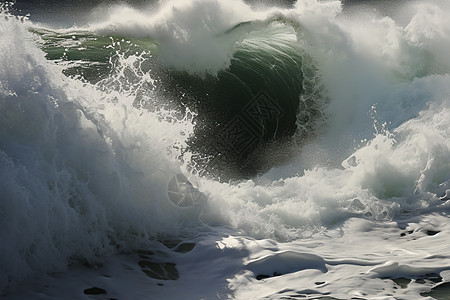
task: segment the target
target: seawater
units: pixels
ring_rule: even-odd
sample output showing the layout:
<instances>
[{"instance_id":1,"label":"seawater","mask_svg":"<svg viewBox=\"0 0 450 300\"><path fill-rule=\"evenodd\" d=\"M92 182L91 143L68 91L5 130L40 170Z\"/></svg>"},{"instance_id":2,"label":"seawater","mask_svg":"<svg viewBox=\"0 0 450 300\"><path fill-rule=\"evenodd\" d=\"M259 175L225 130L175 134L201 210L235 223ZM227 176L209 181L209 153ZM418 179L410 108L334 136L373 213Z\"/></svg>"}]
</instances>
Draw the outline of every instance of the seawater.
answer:
<instances>
[{"instance_id":1,"label":"seawater","mask_svg":"<svg viewBox=\"0 0 450 300\"><path fill-rule=\"evenodd\" d=\"M103 287L108 297L120 299L222 299L294 299L300 297L308 299L419 299L429 296L444 300L449 278L450 120L450 76L448 3L441 1L403 4L388 11L355 6L344 10L341 1L298 1L290 7L255 7L240 1L172 1L135 8L129 5L107 5L91 11L92 20L63 27L25 15L9 3L1 3L0 34L0 287L6 299L86 299L85 290L91 287ZM214 151L202 155L202 148L191 145L214 125L214 118L203 118L207 106L218 112L234 98L220 98L204 96L214 89L186 89L212 83L240 63L265 74L278 71L276 78L295 81L284 86L268 86L269 91L296 92L295 130L281 138L275 135L268 152L259 152L266 166L258 173L229 181L214 175L214 170L203 171ZM148 276L144 261L178 270L176 281ZM304 113L313 106L313 124L306 128ZM174 194L183 198L184 208L174 204ZM251 89L261 82L251 81L242 86ZM175 251L184 243L192 246L186 251ZM271 58L280 64L266 64ZM298 68L300 76L290 76Z\"/></svg>"}]
</instances>

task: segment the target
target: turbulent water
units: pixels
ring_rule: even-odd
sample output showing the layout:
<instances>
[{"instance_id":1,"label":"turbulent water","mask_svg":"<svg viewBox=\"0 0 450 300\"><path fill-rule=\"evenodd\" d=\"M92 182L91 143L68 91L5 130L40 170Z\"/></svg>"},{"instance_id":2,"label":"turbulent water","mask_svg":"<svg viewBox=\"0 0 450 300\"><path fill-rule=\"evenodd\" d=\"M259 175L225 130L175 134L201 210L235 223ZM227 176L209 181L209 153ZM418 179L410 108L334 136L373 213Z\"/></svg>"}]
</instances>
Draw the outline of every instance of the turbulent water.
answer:
<instances>
[{"instance_id":1,"label":"turbulent water","mask_svg":"<svg viewBox=\"0 0 450 300\"><path fill-rule=\"evenodd\" d=\"M0 297L7 299L420 299L450 299L450 38L449 3L445 1L402 2L394 4L304 0L277 4L233 0L164 1L111 4L83 1L77 4L0 2Z\"/></svg>"}]
</instances>

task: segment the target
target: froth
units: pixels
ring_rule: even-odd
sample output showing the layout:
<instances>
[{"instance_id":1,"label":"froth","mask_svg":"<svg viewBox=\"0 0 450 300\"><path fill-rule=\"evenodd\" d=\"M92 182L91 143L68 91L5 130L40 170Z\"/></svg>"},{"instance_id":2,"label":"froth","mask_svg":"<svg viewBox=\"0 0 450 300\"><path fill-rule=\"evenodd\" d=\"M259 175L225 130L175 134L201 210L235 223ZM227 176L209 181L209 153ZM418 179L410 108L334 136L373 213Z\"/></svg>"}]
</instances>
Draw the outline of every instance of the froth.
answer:
<instances>
[{"instance_id":1,"label":"froth","mask_svg":"<svg viewBox=\"0 0 450 300\"><path fill-rule=\"evenodd\" d=\"M215 73L219 70L226 68L232 55L235 41L229 41L223 33L239 23L254 18L255 14L247 5L240 1L222 1L197 0L193 1L172 1L163 3L156 11L138 11L132 8L121 6L112 7L108 9L108 18L104 22L93 25L92 29L101 33L109 33L122 34L127 36L148 37L153 39L160 43L160 56L169 67L173 67L179 70L198 74Z\"/></svg>"},{"instance_id":2,"label":"froth","mask_svg":"<svg viewBox=\"0 0 450 300\"><path fill-rule=\"evenodd\" d=\"M0 109L2 117L0 121L0 209L2 218L0 229L1 279L0 290L8 283L36 272L62 270L71 261L94 261L119 249L125 250L160 234L175 234L179 230L182 216L179 210L173 209L167 194L167 182L180 171L180 163L176 161L176 149L171 148L175 144L182 145L192 126L189 120L179 121L162 111L155 113L140 111L133 107L134 97L122 91L101 92L100 82L97 87L63 76L61 68L46 60L42 51L37 48L26 26L14 17L8 15L0 20ZM134 60L123 61L124 69L127 62L133 65ZM167 149L172 149L173 155L167 155Z\"/></svg>"},{"instance_id":3,"label":"froth","mask_svg":"<svg viewBox=\"0 0 450 300\"><path fill-rule=\"evenodd\" d=\"M441 205L448 189L450 174L447 161L449 153L448 134L449 77L442 67L446 62L446 58L439 55L444 46L432 50L411 41L409 33L410 24L415 22L415 16L404 27L392 19L362 12L351 17L339 16L322 19L318 16L303 19L305 34L315 51L314 55L319 64L319 70L330 98L327 126L322 135L302 148L298 156L284 166L275 167L261 178L230 187L216 183L204 183L205 189L211 191L209 213L221 216L237 227L254 236L288 239L306 235L335 225L353 215L383 220L393 219L403 212ZM427 37L446 44L446 36ZM434 23L445 24L446 20L435 21L436 15L428 15ZM414 15L424 15L420 8Z\"/></svg>"},{"instance_id":4,"label":"froth","mask_svg":"<svg viewBox=\"0 0 450 300\"><path fill-rule=\"evenodd\" d=\"M440 205L450 192L449 95L450 77L446 75L448 38L444 8L421 6L407 26L401 26L392 19L370 15L370 22L336 16L340 13L340 3L307 1L298 4L294 10L276 12L299 22L312 48L330 98L328 126L322 136L306 145L296 159L256 179L234 184L221 183L203 178L198 186L210 198L200 218L209 225L227 224L254 237L272 237L281 240L295 239L339 224L352 216L381 220L391 219L405 211ZM185 167L166 151L177 143L183 144L192 130L192 120L166 122L159 119L171 116L135 109L133 89L107 90L107 81L95 86L62 76L60 67L48 62L32 41L25 24L9 16L0 19L0 167L0 242L1 289L7 281L22 278L29 273L61 269L73 258L92 260L114 251L116 246L131 247L161 234L176 234L186 219L198 223L198 214L187 215L186 210L174 209L167 196L167 183ZM122 6L111 8L105 23L92 25L90 29L100 32L153 38L161 42L160 55L168 65L195 73L215 72L227 66L236 40L224 42L222 32L243 21L273 17L275 12L255 12L241 2L204 1L168 2L155 14L140 12ZM133 68L142 57L133 55L120 61L118 73L128 67ZM427 47L427 41L433 41L434 48Z\"/></svg>"}]
</instances>

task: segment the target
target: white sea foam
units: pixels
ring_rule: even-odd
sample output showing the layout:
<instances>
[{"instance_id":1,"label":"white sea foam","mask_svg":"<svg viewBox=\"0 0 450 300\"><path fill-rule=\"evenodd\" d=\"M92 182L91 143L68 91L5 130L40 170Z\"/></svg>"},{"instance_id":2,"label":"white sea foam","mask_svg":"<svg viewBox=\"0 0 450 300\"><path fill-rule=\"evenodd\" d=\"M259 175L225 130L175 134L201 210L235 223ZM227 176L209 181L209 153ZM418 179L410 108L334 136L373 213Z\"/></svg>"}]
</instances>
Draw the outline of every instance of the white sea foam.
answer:
<instances>
[{"instance_id":1,"label":"white sea foam","mask_svg":"<svg viewBox=\"0 0 450 300\"><path fill-rule=\"evenodd\" d=\"M439 203L438 199L446 193L450 176L448 162L449 146L447 129L450 125L448 115L450 77L439 69L433 70L440 58L422 47L410 42L407 30L398 25L391 19L364 14L371 21L363 23L359 17L351 19L314 17L304 24L308 31L330 99L327 128L321 137L304 147L298 157L283 166L276 167L260 179L231 186L214 182L203 182L203 188L211 193L208 212L216 218L225 218L236 227L259 237L294 238L298 235L306 235L341 221L354 214L387 220L393 218L403 211L421 208ZM427 68L430 74L420 78L415 77L424 73ZM382 43L386 35L390 42ZM419 63L416 54L423 58Z\"/></svg>"},{"instance_id":2,"label":"white sea foam","mask_svg":"<svg viewBox=\"0 0 450 300\"><path fill-rule=\"evenodd\" d=\"M279 298L293 295L311 297L319 295L419 299L419 293L428 291L433 283L422 285L418 280L430 273L440 274L444 281L449 281L448 221L450 185L450 90L447 5L435 1L411 7L409 20L400 24L394 19L360 12L349 18L341 14L339 2L301 2L292 10L253 11L242 2L204 1L168 2L156 13L140 12L121 6L110 9L106 23L89 27L98 32L151 37L165 42L160 51L167 64L181 69L214 72L226 66L236 41L226 44L231 47L215 51L217 35L242 21L272 19L277 14L301 24L303 36L311 47L330 98L327 125L321 136L307 144L295 159L253 180L232 184L221 183L203 178L198 180L200 189L209 199L200 216L200 221L212 226L194 234L195 249L187 254L168 254L150 240L161 235L178 234L186 223L198 225L199 212L174 207L167 196L168 182L185 167L166 151L176 144L183 144L194 127L190 119L161 121L161 117L170 118L170 112L153 113L134 108L131 88L105 92L100 87L62 76L61 68L47 61L26 29L30 24L3 13L0 23L0 290L32 274L63 270L73 261L108 261L101 269L72 269L66 273L34 280L26 286L33 288L11 291L10 299L31 298L43 293L51 300L72 294L81 299L85 283L101 285L115 298L143 298L150 293L155 297L173 299L181 297L194 299L232 296L238 299ZM178 265L180 280L156 288L156 280L147 278L129 257L109 258L117 245L129 249L157 247L157 260L169 259ZM413 280L406 289L399 289L389 278L405 277ZM134 67L140 56L121 60L122 66ZM130 282L136 278L136 289L121 288L119 282ZM153 85L151 74L142 74L144 79ZM257 275L273 276L262 281L255 280ZM49 285L53 290L43 292L43 285ZM122 22L118 15L131 16ZM273 278L274 271L285 275ZM99 271L113 277L99 276Z\"/></svg>"},{"instance_id":3,"label":"white sea foam","mask_svg":"<svg viewBox=\"0 0 450 300\"><path fill-rule=\"evenodd\" d=\"M298 21L319 16L323 18L336 15L340 10L340 1L334 1L322 4L310 0L297 4L292 10L269 7L262 7L258 10L253 9L248 5L239 0L226 1L204 0L196 0L194 1L164 1L158 7L153 6L146 10L137 10L127 6L100 7L88 29L99 33L152 38L160 43L160 56L168 66L191 73L200 74L215 74L220 70L227 68L238 43L242 41L246 32L266 24L274 19L285 18L296 27ZM242 22L252 22L251 27L224 34Z\"/></svg>"},{"instance_id":4,"label":"white sea foam","mask_svg":"<svg viewBox=\"0 0 450 300\"><path fill-rule=\"evenodd\" d=\"M1 243L2 288L9 282L35 272L65 269L70 260L79 258L91 260L114 251L115 244L126 248L155 234L174 233L179 230L179 212L170 209L167 193L167 182L180 171L180 163L167 154L167 149L178 143L182 144L192 127L190 121L160 121L164 116L138 110L132 106L134 98L118 92L102 92L93 86L63 76L60 67L49 63L34 43L26 27L13 16L1 19L0 81L1 85L0 153Z\"/></svg>"},{"instance_id":5,"label":"white sea foam","mask_svg":"<svg viewBox=\"0 0 450 300\"><path fill-rule=\"evenodd\" d=\"M138 10L125 6L114 6L107 8L106 19L102 22L95 21L90 29L100 33L113 33L127 36L148 37L156 40L161 43L160 54L162 59L170 66L181 70L199 74L210 73L214 74L219 70L228 67L233 52L235 40L229 41L230 37L222 34L238 23L254 19L257 14L239 0L222 1L198 0L196 1L175 1L165 2L156 9L156 14L154 8L147 11Z\"/></svg>"}]
</instances>

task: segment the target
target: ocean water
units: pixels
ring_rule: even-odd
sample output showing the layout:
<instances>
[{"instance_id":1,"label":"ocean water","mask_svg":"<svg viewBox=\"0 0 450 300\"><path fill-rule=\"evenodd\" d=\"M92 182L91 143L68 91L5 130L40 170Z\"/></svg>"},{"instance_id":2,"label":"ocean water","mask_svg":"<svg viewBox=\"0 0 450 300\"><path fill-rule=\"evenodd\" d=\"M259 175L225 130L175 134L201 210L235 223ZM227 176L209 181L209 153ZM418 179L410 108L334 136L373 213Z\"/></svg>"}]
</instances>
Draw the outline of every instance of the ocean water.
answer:
<instances>
[{"instance_id":1,"label":"ocean water","mask_svg":"<svg viewBox=\"0 0 450 300\"><path fill-rule=\"evenodd\" d=\"M304 0L295 2L220 0L97 2L0 2L0 298L5 299L450 299L450 26L448 1L349 2Z\"/></svg>"}]
</instances>

